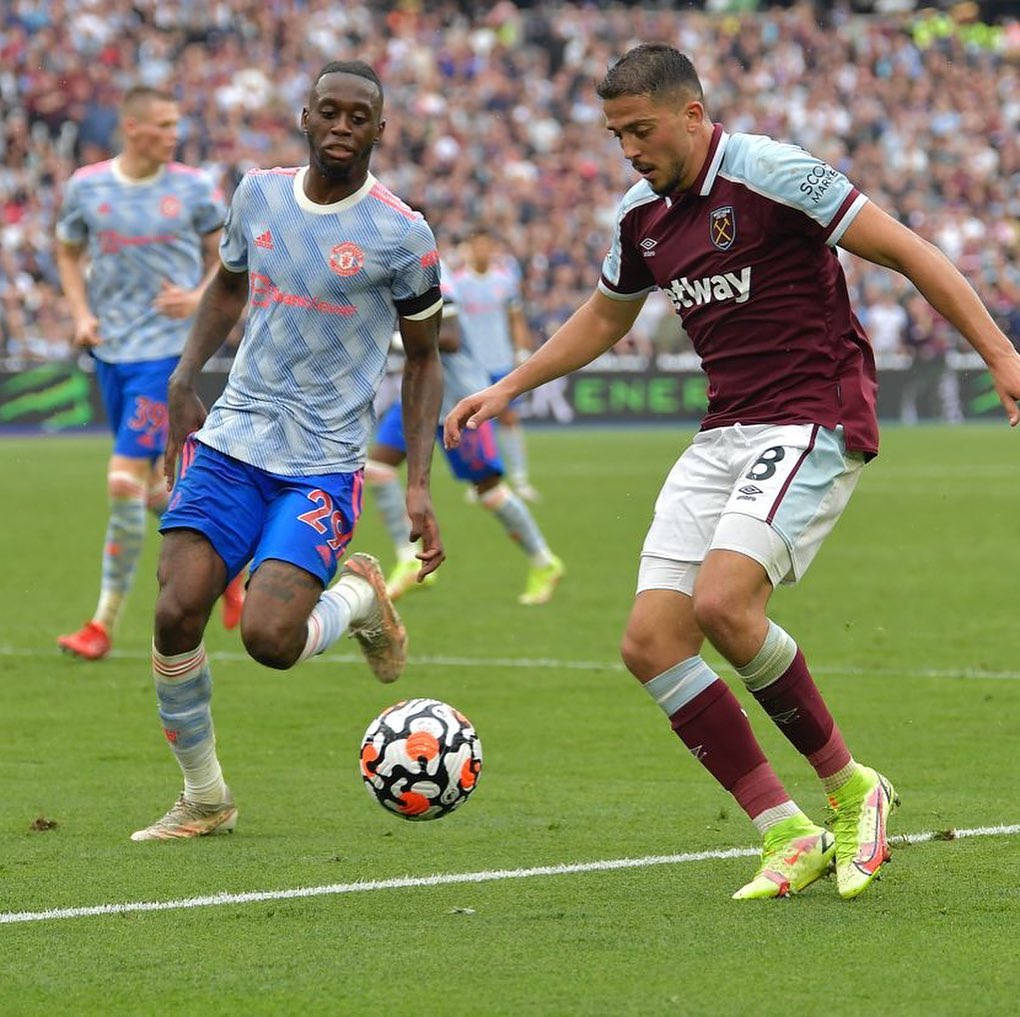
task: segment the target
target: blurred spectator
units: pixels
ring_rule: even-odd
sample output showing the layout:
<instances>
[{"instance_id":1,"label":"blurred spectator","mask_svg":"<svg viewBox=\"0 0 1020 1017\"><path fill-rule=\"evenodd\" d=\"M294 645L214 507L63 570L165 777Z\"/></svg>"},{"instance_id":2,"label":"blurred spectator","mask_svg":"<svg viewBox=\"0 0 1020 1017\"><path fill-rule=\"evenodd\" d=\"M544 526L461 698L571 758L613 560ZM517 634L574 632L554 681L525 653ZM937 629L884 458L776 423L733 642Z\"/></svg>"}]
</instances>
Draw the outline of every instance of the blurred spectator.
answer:
<instances>
[{"instance_id":1,"label":"blurred spectator","mask_svg":"<svg viewBox=\"0 0 1020 1017\"><path fill-rule=\"evenodd\" d=\"M184 117L180 158L221 176L228 194L248 167L303 163L307 151L293 114L317 68L328 60L358 57L375 65L385 81L388 130L373 168L396 192L427 208L444 250L452 251L476 217L489 222L521 265L532 328L543 339L592 291L617 200L635 179L610 134L602 134L594 84L611 60L637 41L667 41L690 53L715 55L703 70L709 113L732 131L758 131L794 141L830 161L960 265L1013 338L1017 337L1020 260L1020 23L982 26L971 16L904 13L865 17L842 5L803 3L762 13L743 13L743 2L668 10L602 4L473 4L451 0L335 3L331 0L133 0L10 0L0 12L0 352L40 355L63 349L70 333L70 319L55 298L50 236L60 187L77 165L107 157L115 148L115 106L124 89L138 80L170 89L179 97ZM910 297L910 286L890 273L844 257L855 302L882 323L878 342L893 344L895 310ZM632 350L685 348L686 339L675 316L657 316L654 303L627 342Z\"/></svg>"},{"instance_id":2,"label":"blurred spectator","mask_svg":"<svg viewBox=\"0 0 1020 1017\"><path fill-rule=\"evenodd\" d=\"M878 285L871 285L865 287L859 298L858 314L866 330L878 359L881 360L881 354L901 352L904 348L908 323L907 314L902 304L894 298L890 290Z\"/></svg>"},{"instance_id":3,"label":"blurred spectator","mask_svg":"<svg viewBox=\"0 0 1020 1017\"><path fill-rule=\"evenodd\" d=\"M947 355L953 346L951 326L919 295L915 294L908 301L907 314L909 325L906 335L906 343L912 355L912 366L906 378L901 400L901 422L910 425L917 423L920 415L918 408L919 399L931 400L937 404L941 419L949 423L961 423L963 416L958 375L947 362Z\"/></svg>"}]
</instances>

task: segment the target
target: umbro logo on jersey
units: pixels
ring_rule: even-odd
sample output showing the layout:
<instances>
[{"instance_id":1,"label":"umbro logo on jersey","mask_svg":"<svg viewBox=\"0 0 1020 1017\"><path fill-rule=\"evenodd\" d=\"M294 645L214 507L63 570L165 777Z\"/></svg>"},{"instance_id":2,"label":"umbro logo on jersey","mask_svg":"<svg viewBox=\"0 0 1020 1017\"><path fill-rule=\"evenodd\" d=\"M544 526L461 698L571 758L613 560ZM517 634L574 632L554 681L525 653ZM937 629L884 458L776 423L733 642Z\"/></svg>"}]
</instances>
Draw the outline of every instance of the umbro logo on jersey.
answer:
<instances>
[{"instance_id":1,"label":"umbro logo on jersey","mask_svg":"<svg viewBox=\"0 0 1020 1017\"><path fill-rule=\"evenodd\" d=\"M273 239L270 230L267 230L255 238L255 245L266 250L273 250L274 248Z\"/></svg>"},{"instance_id":2,"label":"umbro logo on jersey","mask_svg":"<svg viewBox=\"0 0 1020 1017\"><path fill-rule=\"evenodd\" d=\"M654 249L657 245L657 240L647 237L641 241L639 245L643 250L643 257L651 257L654 253Z\"/></svg>"}]
</instances>

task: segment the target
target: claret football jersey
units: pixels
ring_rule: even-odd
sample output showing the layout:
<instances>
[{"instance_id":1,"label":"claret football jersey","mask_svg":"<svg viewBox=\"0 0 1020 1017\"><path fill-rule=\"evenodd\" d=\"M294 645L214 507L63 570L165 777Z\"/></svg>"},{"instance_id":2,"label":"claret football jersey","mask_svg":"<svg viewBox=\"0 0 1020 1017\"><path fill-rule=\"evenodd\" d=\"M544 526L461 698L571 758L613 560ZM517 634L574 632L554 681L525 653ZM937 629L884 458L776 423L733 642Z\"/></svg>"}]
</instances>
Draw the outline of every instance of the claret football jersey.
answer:
<instances>
[{"instance_id":1,"label":"claret football jersey","mask_svg":"<svg viewBox=\"0 0 1020 1017\"><path fill-rule=\"evenodd\" d=\"M850 305L844 275L834 248L867 199L840 172L797 147L760 136L727 133L716 124L704 167L689 190L673 197L657 195L645 180L630 189L619 206L611 247L604 261L598 288L610 298L635 300L658 286L671 300L707 373L709 403L702 430L738 423L816 423L831 429L842 423L848 449L870 455L877 452L876 377L872 348Z\"/></svg>"}]
</instances>

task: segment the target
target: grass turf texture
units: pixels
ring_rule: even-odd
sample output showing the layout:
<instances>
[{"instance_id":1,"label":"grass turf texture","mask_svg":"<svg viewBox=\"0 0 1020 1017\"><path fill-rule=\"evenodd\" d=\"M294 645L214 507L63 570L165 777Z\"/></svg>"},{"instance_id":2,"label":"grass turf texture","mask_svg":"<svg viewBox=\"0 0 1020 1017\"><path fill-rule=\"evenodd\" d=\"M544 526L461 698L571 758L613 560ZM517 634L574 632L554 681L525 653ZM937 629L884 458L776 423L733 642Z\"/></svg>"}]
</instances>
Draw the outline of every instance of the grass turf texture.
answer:
<instances>
[{"instance_id":1,"label":"grass turf texture","mask_svg":"<svg viewBox=\"0 0 1020 1017\"><path fill-rule=\"evenodd\" d=\"M239 639L211 621L209 651L237 655L214 661L214 708L221 758L241 811L237 834L187 843L132 845L126 836L168 808L179 789L178 770L159 733L148 662L157 538L151 535L113 659L92 665L59 656L52 640L80 624L94 605L105 514L104 465L108 444L98 438L0 441L4 496L2 618L0 634L0 911L20 911L706 850L755 844L751 825L676 741L657 708L617 666L616 644L631 601L638 551L657 487L687 437L663 430L532 433L533 477L546 498L535 512L569 573L550 606L519 608L526 564L485 512L466 504L437 457L435 497L450 558L435 587L401 602L411 636L411 665L397 687L380 687L359 662L317 662L281 675L241 658ZM731 902L728 896L755 868L749 857L596 873L0 926L0 1013L149 1013L170 1008L195 1013L610 1015L787 1013L807 1006L832 1014L1011 1014L1020 989L1015 953L1020 839L996 837L898 847L886 878L854 903L841 902L830 880L785 903ZM798 638L856 755L886 771L906 801L891 823L893 833L1017 822L1016 725L1020 680L959 675L968 670L1015 670L1016 436L1004 426L886 431L882 457L869 466L848 511L800 588L775 595L773 616ZM355 756L363 729L381 708L412 694L447 699L473 719L486 751L479 789L463 809L438 823L411 824L384 813L362 789ZM823 794L810 771L739 688L757 734L793 794L813 816L822 816ZM598 662L600 668L422 664L425 656ZM369 500L354 547L392 559ZM57 821L53 830L29 830L39 816Z\"/></svg>"}]
</instances>

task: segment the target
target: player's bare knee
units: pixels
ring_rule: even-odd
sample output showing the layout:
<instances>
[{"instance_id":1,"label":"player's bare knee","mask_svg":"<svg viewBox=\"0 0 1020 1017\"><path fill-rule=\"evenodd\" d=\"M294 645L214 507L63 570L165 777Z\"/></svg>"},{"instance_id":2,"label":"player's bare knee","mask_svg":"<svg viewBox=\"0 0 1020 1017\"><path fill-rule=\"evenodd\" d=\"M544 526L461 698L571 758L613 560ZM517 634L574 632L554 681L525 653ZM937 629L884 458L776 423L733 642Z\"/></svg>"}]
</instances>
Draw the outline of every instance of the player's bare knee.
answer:
<instances>
[{"instance_id":1,"label":"player's bare knee","mask_svg":"<svg viewBox=\"0 0 1020 1017\"><path fill-rule=\"evenodd\" d=\"M173 585L162 583L155 609L154 630L156 643L161 652L170 653L183 652L198 645L202 638L209 610Z\"/></svg>"},{"instance_id":2,"label":"player's bare knee","mask_svg":"<svg viewBox=\"0 0 1020 1017\"><path fill-rule=\"evenodd\" d=\"M647 681L665 668L661 661L668 659L670 655L663 643L662 635L651 626L632 617L620 641L620 653L622 661L630 672L640 681Z\"/></svg>"},{"instance_id":3,"label":"player's bare knee","mask_svg":"<svg viewBox=\"0 0 1020 1017\"><path fill-rule=\"evenodd\" d=\"M629 671L640 680L644 680L644 674L647 669L649 656L647 644L628 627L621 639L619 650L622 661Z\"/></svg>"},{"instance_id":4,"label":"player's bare knee","mask_svg":"<svg viewBox=\"0 0 1020 1017\"><path fill-rule=\"evenodd\" d=\"M720 640L727 641L735 633L742 631L750 622L752 609L746 598L739 594L720 586L696 589L693 601L694 616L701 630L717 645Z\"/></svg>"},{"instance_id":5,"label":"player's bare knee","mask_svg":"<svg viewBox=\"0 0 1020 1017\"><path fill-rule=\"evenodd\" d=\"M256 661L264 666L278 670L287 670L297 662L304 642L291 627L280 623L251 621L242 617L241 632L242 641L248 654Z\"/></svg>"},{"instance_id":6,"label":"player's bare knee","mask_svg":"<svg viewBox=\"0 0 1020 1017\"><path fill-rule=\"evenodd\" d=\"M110 498L121 500L146 500L146 486L144 482L127 471L112 469L107 476L107 490Z\"/></svg>"}]
</instances>

